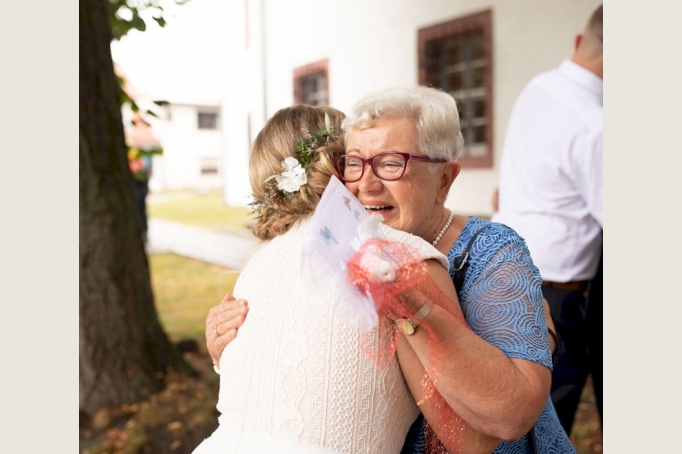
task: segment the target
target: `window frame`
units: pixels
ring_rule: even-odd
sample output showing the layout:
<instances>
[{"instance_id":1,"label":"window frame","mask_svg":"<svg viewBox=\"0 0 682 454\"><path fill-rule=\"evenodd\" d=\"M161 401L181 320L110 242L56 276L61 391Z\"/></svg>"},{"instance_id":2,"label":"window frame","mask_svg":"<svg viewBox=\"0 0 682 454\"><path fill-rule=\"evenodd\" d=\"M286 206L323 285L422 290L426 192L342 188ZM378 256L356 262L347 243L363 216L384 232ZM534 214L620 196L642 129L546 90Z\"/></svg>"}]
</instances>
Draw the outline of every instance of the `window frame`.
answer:
<instances>
[{"instance_id":1,"label":"window frame","mask_svg":"<svg viewBox=\"0 0 682 454\"><path fill-rule=\"evenodd\" d=\"M216 176L220 176L220 161L219 157L215 156L205 156L199 158L200 170L200 176L209 178Z\"/></svg>"},{"instance_id":2,"label":"window frame","mask_svg":"<svg viewBox=\"0 0 682 454\"><path fill-rule=\"evenodd\" d=\"M324 75L325 81L325 88L324 86L325 96L324 103L316 104L320 106L330 106L330 96L329 89L330 85L329 81L328 60L323 60L300 67L294 69L293 78L293 92L294 104L304 104L304 98L303 87L305 78L314 75L320 74Z\"/></svg>"},{"instance_id":3,"label":"window frame","mask_svg":"<svg viewBox=\"0 0 682 454\"><path fill-rule=\"evenodd\" d=\"M202 110L197 110L197 129L201 131L207 131L218 130L219 120L219 112L214 112ZM211 115L215 118L215 123L214 127L202 127L201 122L201 115Z\"/></svg>"},{"instance_id":4,"label":"window frame","mask_svg":"<svg viewBox=\"0 0 682 454\"><path fill-rule=\"evenodd\" d=\"M463 168L492 168L494 152L493 143L494 136L493 111L494 106L493 85L493 69L492 10L487 10L429 26L418 30L418 79L420 85L429 85L426 50L429 42L440 41L467 36L476 33L482 34L484 43L484 53L485 67L484 71L485 109L484 117L486 121L485 135L486 151L484 156L467 156L462 153L458 159ZM465 140L465 150L467 145Z\"/></svg>"}]
</instances>

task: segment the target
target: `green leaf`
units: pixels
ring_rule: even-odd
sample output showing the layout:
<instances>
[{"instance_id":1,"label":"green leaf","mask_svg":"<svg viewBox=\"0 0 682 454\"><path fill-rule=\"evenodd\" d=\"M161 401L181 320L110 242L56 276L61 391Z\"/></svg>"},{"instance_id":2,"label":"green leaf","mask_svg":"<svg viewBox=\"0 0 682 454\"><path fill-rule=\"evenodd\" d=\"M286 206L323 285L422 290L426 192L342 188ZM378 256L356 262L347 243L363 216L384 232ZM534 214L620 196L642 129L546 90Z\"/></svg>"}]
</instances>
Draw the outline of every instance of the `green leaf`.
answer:
<instances>
[{"instance_id":1,"label":"green leaf","mask_svg":"<svg viewBox=\"0 0 682 454\"><path fill-rule=\"evenodd\" d=\"M134 13L133 18L131 22L131 25L137 30L142 32L146 31L146 22L140 17L138 11L137 13L137 9L133 9Z\"/></svg>"},{"instance_id":2,"label":"green leaf","mask_svg":"<svg viewBox=\"0 0 682 454\"><path fill-rule=\"evenodd\" d=\"M139 154L142 155L152 156L155 155L162 155L163 153L163 148L159 147L160 148L156 148L141 150L139 150Z\"/></svg>"},{"instance_id":3,"label":"green leaf","mask_svg":"<svg viewBox=\"0 0 682 454\"><path fill-rule=\"evenodd\" d=\"M134 29L142 32L146 31L146 23L140 14L147 11L152 13L150 17L160 26L164 27L167 23L164 17L164 10L157 0L109 0L110 4L110 22L113 40L119 40L129 32ZM175 5L185 5L189 0L174 0Z\"/></svg>"},{"instance_id":4,"label":"green leaf","mask_svg":"<svg viewBox=\"0 0 682 454\"><path fill-rule=\"evenodd\" d=\"M162 17L153 17L153 18L157 23L160 27L165 27L166 23L165 19Z\"/></svg>"}]
</instances>

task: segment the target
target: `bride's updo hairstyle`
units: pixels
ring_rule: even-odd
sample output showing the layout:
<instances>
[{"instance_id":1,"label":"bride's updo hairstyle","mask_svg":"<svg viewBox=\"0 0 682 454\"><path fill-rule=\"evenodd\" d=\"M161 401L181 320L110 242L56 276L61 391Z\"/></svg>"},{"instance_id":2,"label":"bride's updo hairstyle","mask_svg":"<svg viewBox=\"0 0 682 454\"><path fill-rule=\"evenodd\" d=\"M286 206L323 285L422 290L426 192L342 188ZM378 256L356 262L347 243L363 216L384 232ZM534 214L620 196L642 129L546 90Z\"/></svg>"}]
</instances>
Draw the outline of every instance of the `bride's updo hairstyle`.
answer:
<instances>
[{"instance_id":1,"label":"bride's updo hairstyle","mask_svg":"<svg viewBox=\"0 0 682 454\"><path fill-rule=\"evenodd\" d=\"M340 111L330 107L303 105L298 105L278 110L265 125L256 137L250 158L250 180L253 193L253 201L251 205L257 221L253 231L256 237L262 240L268 240L284 233L298 220L312 215L332 175L338 176L334 166L333 158L344 153L343 133L340 128L345 115ZM278 188L276 179L270 177L281 174L286 170L282 163L287 157L298 158L297 162L304 168L307 180L297 191L287 192ZM299 151L304 144L310 152L310 163L301 162ZM321 131L328 132L325 122L325 112L331 123L332 136L321 135Z\"/></svg>"}]
</instances>

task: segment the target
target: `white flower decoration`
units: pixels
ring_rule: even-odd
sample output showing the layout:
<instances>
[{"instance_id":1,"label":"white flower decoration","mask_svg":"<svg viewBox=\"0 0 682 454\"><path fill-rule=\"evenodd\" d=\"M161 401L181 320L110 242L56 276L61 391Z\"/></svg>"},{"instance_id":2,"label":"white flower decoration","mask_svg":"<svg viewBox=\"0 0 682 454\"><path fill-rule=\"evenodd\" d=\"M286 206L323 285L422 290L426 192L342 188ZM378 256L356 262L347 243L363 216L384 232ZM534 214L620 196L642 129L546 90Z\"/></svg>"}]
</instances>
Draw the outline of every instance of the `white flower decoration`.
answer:
<instances>
[{"instance_id":1,"label":"white flower decoration","mask_svg":"<svg viewBox=\"0 0 682 454\"><path fill-rule=\"evenodd\" d=\"M396 270L395 265L386 252L382 248L375 244L368 244L362 252L363 254L360 260L360 266L368 275L369 280L373 282L393 282L396 277Z\"/></svg>"},{"instance_id":2,"label":"white flower decoration","mask_svg":"<svg viewBox=\"0 0 682 454\"><path fill-rule=\"evenodd\" d=\"M281 163L285 170L281 174L273 175L277 182L278 189L290 193L298 192L301 186L307 183L307 178L305 170L297 159L293 157L288 157Z\"/></svg>"}]
</instances>

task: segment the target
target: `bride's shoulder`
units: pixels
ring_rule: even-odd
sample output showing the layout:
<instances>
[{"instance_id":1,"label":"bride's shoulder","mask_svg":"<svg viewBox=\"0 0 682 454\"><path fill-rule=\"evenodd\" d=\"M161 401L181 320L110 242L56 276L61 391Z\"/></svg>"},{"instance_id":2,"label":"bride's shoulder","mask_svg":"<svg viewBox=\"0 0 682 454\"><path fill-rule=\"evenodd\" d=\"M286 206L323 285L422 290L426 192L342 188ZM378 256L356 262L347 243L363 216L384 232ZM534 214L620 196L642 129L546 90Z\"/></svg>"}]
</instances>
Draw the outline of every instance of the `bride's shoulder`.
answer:
<instances>
[{"instance_id":1,"label":"bride's shoulder","mask_svg":"<svg viewBox=\"0 0 682 454\"><path fill-rule=\"evenodd\" d=\"M403 231L392 228L381 223L381 230L388 241L399 243L408 247L414 252L418 259L424 260L431 259L435 259L447 269L449 265L448 261L445 255L440 252L429 243L420 237Z\"/></svg>"}]
</instances>

